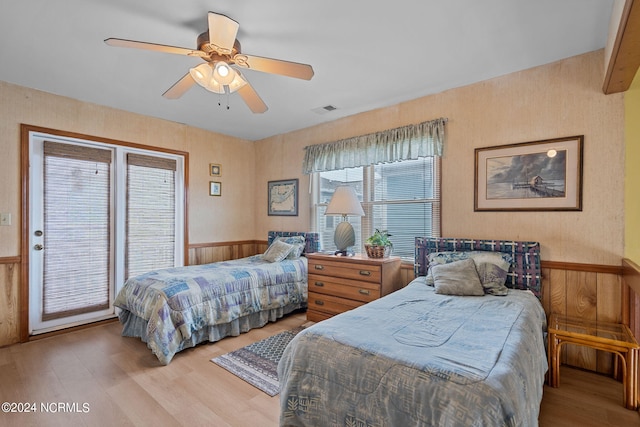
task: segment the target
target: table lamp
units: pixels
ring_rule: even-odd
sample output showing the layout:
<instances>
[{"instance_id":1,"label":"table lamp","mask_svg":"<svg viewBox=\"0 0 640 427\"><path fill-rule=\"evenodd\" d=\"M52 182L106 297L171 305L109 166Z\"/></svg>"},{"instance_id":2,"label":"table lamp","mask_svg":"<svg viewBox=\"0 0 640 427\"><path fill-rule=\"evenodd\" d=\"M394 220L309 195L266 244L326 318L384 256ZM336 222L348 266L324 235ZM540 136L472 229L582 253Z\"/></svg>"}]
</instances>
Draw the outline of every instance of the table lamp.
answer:
<instances>
[{"instance_id":1,"label":"table lamp","mask_svg":"<svg viewBox=\"0 0 640 427\"><path fill-rule=\"evenodd\" d=\"M335 229L334 236L334 242L338 250L334 253L346 256L348 247L355 245L355 232L352 226L347 219L347 215L360 216L365 216L364 212L353 187L344 185L336 188L331 200L325 212L325 215L341 215L343 219Z\"/></svg>"}]
</instances>

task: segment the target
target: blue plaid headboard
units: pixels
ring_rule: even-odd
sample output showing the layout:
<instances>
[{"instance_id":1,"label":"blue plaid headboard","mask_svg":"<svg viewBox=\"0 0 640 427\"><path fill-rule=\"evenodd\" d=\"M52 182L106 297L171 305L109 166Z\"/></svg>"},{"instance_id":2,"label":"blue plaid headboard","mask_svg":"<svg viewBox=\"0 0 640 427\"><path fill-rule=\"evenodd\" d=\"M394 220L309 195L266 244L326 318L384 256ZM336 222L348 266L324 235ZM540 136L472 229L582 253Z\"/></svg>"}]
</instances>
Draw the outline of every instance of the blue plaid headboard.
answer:
<instances>
[{"instance_id":1,"label":"blue plaid headboard","mask_svg":"<svg viewBox=\"0 0 640 427\"><path fill-rule=\"evenodd\" d=\"M415 237L415 262L414 267L416 276L423 276L427 274L428 266L428 254L433 252L456 251L478 251L478 250L507 253L511 255L513 260L505 285L510 288L517 289L531 290L537 297L541 299L541 275L540 246L539 242L527 241L483 240L477 239L443 238Z\"/></svg>"},{"instance_id":2,"label":"blue plaid headboard","mask_svg":"<svg viewBox=\"0 0 640 427\"><path fill-rule=\"evenodd\" d=\"M298 232L276 231L268 231L268 245L270 245L276 237L280 236L284 237L297 236L305 236L305 248L304 253L313 253L319 251L319 234L314 232Z\"/></svg>"}]
</instances>

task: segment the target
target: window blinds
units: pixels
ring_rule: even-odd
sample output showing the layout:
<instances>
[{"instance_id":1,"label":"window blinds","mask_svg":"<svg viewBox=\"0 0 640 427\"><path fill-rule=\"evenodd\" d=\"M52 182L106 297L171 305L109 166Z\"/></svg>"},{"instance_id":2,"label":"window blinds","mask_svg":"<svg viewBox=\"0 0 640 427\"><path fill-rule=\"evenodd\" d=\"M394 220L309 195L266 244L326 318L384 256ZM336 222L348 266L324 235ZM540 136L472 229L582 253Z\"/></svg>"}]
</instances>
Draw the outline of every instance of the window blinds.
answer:
<instances>
[{"instance_id":1,"label":"window blinds","mask_svg":"<svg viewBox=\"0 0 640 427\"><path fill-rule=\"evenodd\" d=\"M440 191L438 167L439 163L439 157L428 157L419 159L386 164L374 165L369 178L369 196L364 205L366 216L362 219L364 229L369 230L381 229L389 231L392 235L391 239L394 244L393 254L408 259L413 258L415 249L415 236L439 237L440 233Z\"/></svg>"},{"instance_id":2,"label":"window blinds","mask_svg":"<svg viewBox=\"0 0 640 427\"><path fill-rule=\"evenodd\" d=\"M393 254L408 260L414 259L415 237L420 236L440 237L440 158L436 156L364 167L323 172L319 173L319 189L316 210L316 230L320 233L324 249L335 250L333 239L334 230L341 218L323 215L336 187L343 185L348 185L353 187L362 203L365 217L348 217L356 233L355 252L363 252L363 243L376 229L387 230L392 234Z\"/></svg>"},{"instance_id":3,"label":"window blinds","mask_svg":"<svg viewBox=\"0 0 640 427\"><path fill-rule=\"evenodd\" d=\"M176 211L175 182L176 160L130 153L127 156L127 192L126 233L127 237L125 259L126 278L147 272L156 269L173 267L175 256L175 229Z\"/></svg>"}]
</instances>

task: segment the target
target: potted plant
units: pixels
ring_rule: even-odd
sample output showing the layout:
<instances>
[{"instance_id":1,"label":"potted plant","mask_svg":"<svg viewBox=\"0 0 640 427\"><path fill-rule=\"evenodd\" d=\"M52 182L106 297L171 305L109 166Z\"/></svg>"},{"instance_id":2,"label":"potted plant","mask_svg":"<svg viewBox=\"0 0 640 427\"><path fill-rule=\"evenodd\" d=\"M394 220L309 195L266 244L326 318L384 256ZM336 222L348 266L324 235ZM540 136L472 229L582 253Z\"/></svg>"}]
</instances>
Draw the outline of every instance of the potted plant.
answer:
<instances>
[{"instance_id":1,"label":"potted plant","mask_svg":"<svg viewBox=\"0 0 640 427\"><path fill-rule=\"evenodd\" d=\"M392 235L386 230L382 230L376 229L374 234L367 238L365 242L365 246L366 252L368 257L373 258L384 258L389 256L391 252L393 245L389 238Z\"/></svg>"}]
</instances>

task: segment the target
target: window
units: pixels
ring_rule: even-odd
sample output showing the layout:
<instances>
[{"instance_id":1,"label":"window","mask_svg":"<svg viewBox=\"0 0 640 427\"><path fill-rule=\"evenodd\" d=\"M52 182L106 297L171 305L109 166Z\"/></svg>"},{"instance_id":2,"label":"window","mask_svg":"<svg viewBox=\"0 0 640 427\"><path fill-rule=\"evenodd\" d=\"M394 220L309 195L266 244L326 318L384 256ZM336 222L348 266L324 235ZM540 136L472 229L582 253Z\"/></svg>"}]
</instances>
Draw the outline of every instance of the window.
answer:
<instances>
[{"instance_id":1,"label":"window","mask_svg":"<svg viewBox=\"0 0 640 427\"><path fill-rule=\"evenodd\" d=\"M335 217L331 220L323 214L337 186L344 185L352 186L362 202L365 216L361 218L350 216L349 220L356 232L355 252L364 252L363 241L377 229L389 230L394 245L393 254L407 260L413 260L414 256L415 236L432 236L436 237L440 235L440 183L439 174L440 158L435 156L369 166L317 173L317 195L315 207L315 219L316 229L321 235L323 250L334 250L333 236L334 226L341 220Z\"/></svg>"},{"instance_id":2,"label":"window","mask_svg":"<svg viewBox=\"0 0 640 427\"><path fill-rule=\"evenodd\" d=\"M126 249L126 268L125 279L156 269L167 268L175 266L176 252L176 191L175 182L176 160L132 153L127 153Z\"/></svg>"}]
</instances>

